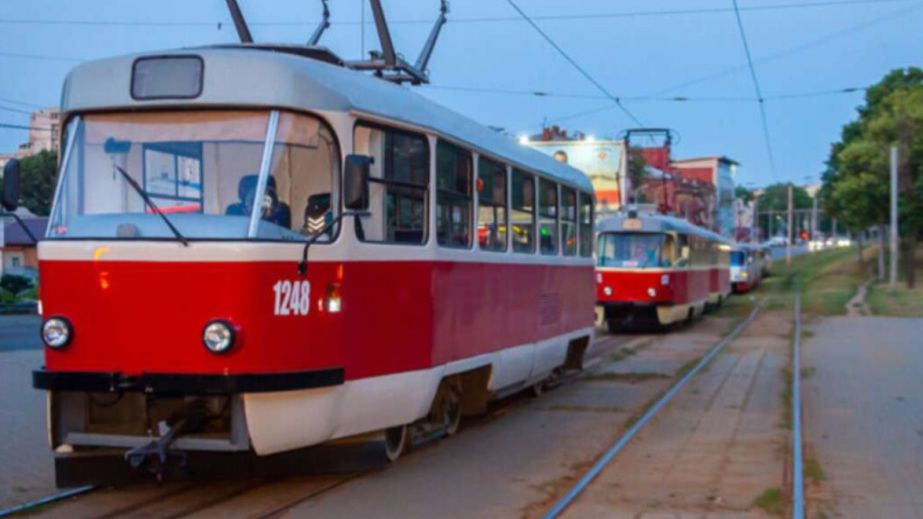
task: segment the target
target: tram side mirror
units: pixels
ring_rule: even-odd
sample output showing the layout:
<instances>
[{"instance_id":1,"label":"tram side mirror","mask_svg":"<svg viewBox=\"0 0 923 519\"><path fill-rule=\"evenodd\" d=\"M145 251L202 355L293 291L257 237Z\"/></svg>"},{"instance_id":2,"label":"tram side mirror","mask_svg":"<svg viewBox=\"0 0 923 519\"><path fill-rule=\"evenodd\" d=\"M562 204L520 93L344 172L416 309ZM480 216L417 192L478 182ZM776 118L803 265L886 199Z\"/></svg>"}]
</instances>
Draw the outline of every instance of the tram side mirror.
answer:
<instances>
[{"instance_id":1,"label":"tram side mirror","mask_svg":"<svg viewBox=\"0 0 923 519\"><path fill-rule=\"evenodd\" d=\"M104 150L107 155L124 154L129 153L131 146L131 141L121 141L110 137L104 142Z\"/></svg>"},{"instance_id":2,"label":"tram side mirror","mask_svg":"<svg viewBox=\"0 0 923 519\"><path fill-rule=\"evenodd\" d=\"M351 154L346 156L344 178L344 205L346 209L356 211L366 211L369 207L369 188L370 168L373 161L373 157L362 155Z\"/></svg>"},{"instance_id":3,"label":"tram side mirror","mask_svg":"<svg viewBox=\"0 0 923 519\"><path fill-rule=\"evenodd\" d=\"M17 209L21 193L20 176L20 162L16 159L11 159L4 167L3 174L2 197L0 204L6 210L11 212Z\"/></svg>"}]
</instances>

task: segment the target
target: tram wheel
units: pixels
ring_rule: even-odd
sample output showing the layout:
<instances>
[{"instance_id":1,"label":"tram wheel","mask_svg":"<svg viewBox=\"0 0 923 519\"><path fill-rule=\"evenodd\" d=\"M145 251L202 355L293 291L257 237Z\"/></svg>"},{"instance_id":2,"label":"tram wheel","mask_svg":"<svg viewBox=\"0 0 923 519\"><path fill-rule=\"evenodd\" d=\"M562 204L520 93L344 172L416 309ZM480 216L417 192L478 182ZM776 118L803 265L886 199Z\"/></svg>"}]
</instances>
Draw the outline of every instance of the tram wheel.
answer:
<instances>
[{"instance_id":1,"label":"tram wheel","mask_svg":"<svg viewBox=\"0 0 923 519\"><path fill-rule=\"evenodd\" d=\"M408 448L410 441L409 427L405 424L387 429L384 434L385 454L390 463L396 461Z\"/></svg>"},{"instance_id":2,"label":"tram wheel","mask_svg":"<svg viewBox=\"0 0 923 519\"><path fill-rule=\"evenodd\" d=\"M611 318L606 321L608 333L612 334L616 334L618 332L619 328L617 320L615 318Z\"/></svg>"}]
</instances>

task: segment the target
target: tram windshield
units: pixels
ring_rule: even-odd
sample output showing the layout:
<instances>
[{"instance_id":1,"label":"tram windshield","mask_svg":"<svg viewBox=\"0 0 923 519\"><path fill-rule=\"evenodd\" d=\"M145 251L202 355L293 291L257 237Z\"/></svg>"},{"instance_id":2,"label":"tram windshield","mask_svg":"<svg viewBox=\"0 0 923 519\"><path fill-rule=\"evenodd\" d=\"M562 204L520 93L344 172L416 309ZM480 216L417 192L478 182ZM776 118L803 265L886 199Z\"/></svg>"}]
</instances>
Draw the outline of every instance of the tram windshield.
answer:
<instances>
[{"instance_id":1,"label":"tram windshield","mask_svg":"<svg viewBox=\"0 0 923 519\"><path fill-rule=\"evenodd\" d=\"M744 266L746 263L746 252L742 251L735 250L730 253L730 266Z\"/></svg>"},{"instance_id":2,"label":"tram windshield","mask_svg":"<svg viewBox=\"0 0 923 519\"><path fill-rule=\"evenodd\" d=\"M601 267L642 268L654 268L670 266L669 251L664 251L668 246L667 236L662 233L604 233L600 235L597 264Z\"/></svg>"},{"instance_id":3,"label":"tram windshield","mask_svg":"<svg viewBox=\"0 0 923 519\"><path fill-rule=\"evenodd\" d=\"M311 116L281 112L276 120L268 111L208 111L108 113L88 115L70 120L62 172L47 238L174 239L171 223L184 239L242 239L301 240L313 233L324 231L321 241L335 236L335 229L322 230L325 223L332 221L340 155L334 138L322 122Z\"/></svg>"}]
</instances>

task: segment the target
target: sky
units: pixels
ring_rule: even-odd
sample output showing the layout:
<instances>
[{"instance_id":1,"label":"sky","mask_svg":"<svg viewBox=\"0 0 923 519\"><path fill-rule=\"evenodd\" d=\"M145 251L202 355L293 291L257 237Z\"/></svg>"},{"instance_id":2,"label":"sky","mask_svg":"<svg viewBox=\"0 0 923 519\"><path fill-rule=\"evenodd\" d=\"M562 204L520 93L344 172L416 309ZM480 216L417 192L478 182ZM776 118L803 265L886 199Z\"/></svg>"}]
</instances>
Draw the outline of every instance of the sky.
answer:
<instances>
[{"instance_id":1,"label":"sky","mask_svg":"<svg viewBox=\"0 0 923 519\"><path fill-rule=\"evenodd\" d=\"M415 87L424 95L486 125L501 127L514 136L537 133L545 122L601 138L618 138L625 129L639 126L669 128L675 133L673 158L721 154L739 162L738 184L761 187L778 181L817 182L832 143L838 139L841 126L855 117L855 108L862 103L863 91L841 92L873 84L893 68L923 65L923 0L736 0L756 74L751 74L731 0L513 0L593 81L584 76L515 11L507 0L454 0L430 63L431 85ZM58 104L64 76L80 61L128 53L238 41L223 0L4 0L0 20L0 123L28 124L28 110ZM304 43L320 18L321 0L239 0L256 42ZM332 26L320 42L346 59L356 59L379 45L366 0L330 0ZM438 10L438 0L382 0L397 50L413 63L429 32ZM26 131L0 128L0 152L10 151L27 138ZM763 127L753 76L761 89L767 132ZM631 120L594 82L620 102L638 121Z\"/></svg>"}]
</instances>

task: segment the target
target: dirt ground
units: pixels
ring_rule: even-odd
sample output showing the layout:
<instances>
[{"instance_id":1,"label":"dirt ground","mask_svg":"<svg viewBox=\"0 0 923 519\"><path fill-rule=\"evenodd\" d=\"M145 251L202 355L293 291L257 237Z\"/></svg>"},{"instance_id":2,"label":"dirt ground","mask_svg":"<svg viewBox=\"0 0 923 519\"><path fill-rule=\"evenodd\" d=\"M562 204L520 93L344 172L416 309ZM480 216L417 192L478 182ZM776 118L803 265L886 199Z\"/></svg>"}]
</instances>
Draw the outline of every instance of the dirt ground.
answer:
<instances>
[{"instance_id":1,"label":"dirt ground","mask_svg":"<svg viewBox=\"0 0 923 519\"><path fill-rule=\"evenodd\" d=\"M789 431L784 426L785 408L780 397L787 382L783 370L788 365L792 319L790 313L764 311L751 326L686 387L597 478L565 515L572 518L593 517L643 518L666 517L763 517L771 514L753 503L760 496L785 487ZM785 502L765 497L759 501L770 511L777 511Z\"/></svg>"}]
</instances>

